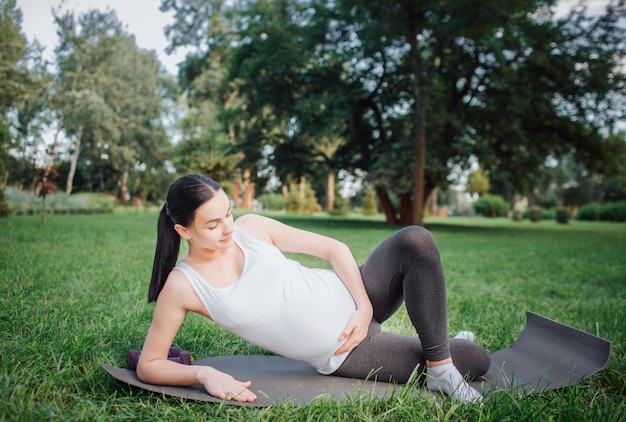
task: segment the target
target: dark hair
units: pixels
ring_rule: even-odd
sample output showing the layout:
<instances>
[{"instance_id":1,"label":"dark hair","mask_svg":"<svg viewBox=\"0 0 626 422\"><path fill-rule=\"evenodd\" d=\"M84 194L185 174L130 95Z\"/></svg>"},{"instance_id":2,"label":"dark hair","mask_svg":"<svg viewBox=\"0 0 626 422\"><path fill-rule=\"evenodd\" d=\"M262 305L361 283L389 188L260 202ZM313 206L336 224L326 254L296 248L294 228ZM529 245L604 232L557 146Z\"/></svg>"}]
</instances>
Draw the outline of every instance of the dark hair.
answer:
<instances>
[{"instance_id":1,"label":"dark hair","mask_svg":"<svg viewBox=\"0 0 626 422\"><path fill-rule=\"evenodd\" d=\"M222 189L218 183L201 174L191 174L179 178L171 186L168 192L167 201L160 212L157 225L157 242L148 297L148 302L155 302L169 274L177 262L180 249L181 238L174 228L175 223L187 227L191 225L195 217L196 210L202 205L214 197L215 193Z\"/></svg>"}]
</instances>

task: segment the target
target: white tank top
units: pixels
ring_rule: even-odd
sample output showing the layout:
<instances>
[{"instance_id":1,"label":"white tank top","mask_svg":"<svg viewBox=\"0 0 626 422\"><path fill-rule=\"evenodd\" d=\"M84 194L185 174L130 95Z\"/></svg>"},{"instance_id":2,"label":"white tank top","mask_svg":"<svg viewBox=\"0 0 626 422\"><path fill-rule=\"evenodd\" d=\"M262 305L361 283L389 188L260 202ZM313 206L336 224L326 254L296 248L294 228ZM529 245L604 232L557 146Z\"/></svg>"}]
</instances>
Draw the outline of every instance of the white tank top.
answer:
<instances>
[{"instance_id":1,"label":"white tank top","mask_svg":"<svg viewBox=\"0 0 626 422\"><path fill-rule=\"evenodd\" d=\"M235 227L233 240L243 251L245 258L242 274L234 284L224 288L213 287L188 264L181 262L175 267L185 274L208 312L216 323L252 343L277 354L294 359L308 362L320 373L329 374L335 371L347 357L347 353L337 356L333 353L343 344L338 339L348 320L355 310L355 304L348 290L333 270L310 269L293 260L287 258L276 247L246 235Z\"/></svg>"}]
</instances>

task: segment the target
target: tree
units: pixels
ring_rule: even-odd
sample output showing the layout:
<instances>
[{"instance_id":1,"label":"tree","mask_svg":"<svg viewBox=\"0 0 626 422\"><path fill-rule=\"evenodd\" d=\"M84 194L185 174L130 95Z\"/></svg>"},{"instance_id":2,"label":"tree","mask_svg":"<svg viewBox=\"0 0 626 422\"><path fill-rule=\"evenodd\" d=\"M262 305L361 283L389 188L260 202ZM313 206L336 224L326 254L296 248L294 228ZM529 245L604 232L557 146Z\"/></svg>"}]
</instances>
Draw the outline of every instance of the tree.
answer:
<instances>
[{"instance_id":1,"label":"tree","mask_svg":"<svg viewBox=\"0 0 626 422\"><path fill-rule=\"evenodd\" d=\"M578 9L561 22L554 21L552 0L508 0L497 2L440 0L431 2L339 0L335 2L282 0L273 2L262 0L231 4L229 19L238 16L231 39L227 79L239 103L228 111L229 127L238 139L236 149L244 152L246 167L270 163L283 181L319 173L320 159L330 168L367 171L389 224L422 224L424 202L435 187L445 188L452 168L468 169L476 159L497 180L506 179L522 192L541 176L546 159L573 152L593 171L595 164L620 149L607 135L611 124L620 114L618 105L623 101L623 78L615 66L623 56L624 33L615 25L623 14L623 0L613 0L605 15L592 19ZM171 0L184 12L176 19L186 36L175 40L224 49L226 44L214 41L209 20L198 17L227 3L206 0L189 5ZM328 140L340 143L332 146L332 158L321 151ZM328 109L342 110L336 119L328 120ZM322 124L338 128L330 138ZM604 122L596 118L601 115L610 116Z\"/></svg>"},{"instance_id":2,"label":"tree","mask_svg":"<svg viewBox=\"0 0 626 422\"><path fill-rule=\"evenodd\" d=\"M0 0L0 172L4 174L8 157L8 145L10 141L8 110L15 105L25 88L18 83L18 63L24 56L26 52L26 41L20 32L22 15L20 10L16 7L15 0Z\"/></svg>"},{"instance_id":3,"label":"tree","mask_svg":"<svg viewBox=\"0 0 626 422\"><path fill-rule=\"evenodd\" d=\"M471 173L468 177L465 189L468 193L482 195L489 193L490 187L489 173L480 169Z\"/></svg>"},{"instance_id":4,"label":"tree","mask_svg":"<svg viewBox=\"0 0 626 422\"><path fill-rule=\"evenodd\" d=\"M116 113L115 120L116 130L119 134L118 142L112 142L110 146L110 158L113 170L119 175L119 197L122 203L126 204L128 178L131 171L139 164L151 163L166 143L167 139L160 120L163 110L163 99L161 95L160 65L154 53L139 49L133 37L123 36L118 39L114 55L107 61L105 70L111 81L105 92L107 102Z\"/></svg>"},{"instance_id":5,"label":"tree","mask_svg":"<svg viewBox=\"0 0 626 422\"><path fill-rule=\"evenodd\" d=\"M160 122L163 107L161 69L154 53L141 50L137 47L133 37L125 33L114 12L89 11L76 19L72 13L55 17L61 38L57 53L59 65L59 89L56 99L60 118L67 135L75 140L71 165L65 192L70 195L80 152L86 155L86 163L91 163L92 178L101 171L101 166L93 165L102 161L105 147L107 155L120 187L119 197L123 204L126 200L129 172L140 164L153 161L166 141L165 133Z\"/></svg>"},{"instance_id":6,"label":"tree","mask_svg":"<svg viewBox=\"0 0 626 422\"><path fill-rule=\"evenodd\" d=\"M553 21L551 12L540 9L531 20L521 20L516 25L505 28L491 41L498 46L493 62L498 64L486 68L486 77L498 81L485 87L474 100L482 106L475 109L477 119L474 126L484 139L474 151L481 162L493 173L506 174L508 179L520 192L531 191L535 180L541 179L546 158L570 156L582 163L590 172L611 173L618 169L624 146L609 136L616 119L624 119L624 75L619 65L624 58L624 34L618 23L620 16L624 16L624 1L619 1L609 6L605 15L595 18L586 17L584 8L573 10L569 16L557 22Z\"/></svg>"},{"instance_id":7,"label":"tree","mask_svg":"<svg viewBox=\"0 0 626 422\"><path fill-rule=\"evenodd\" d=\"M77 20L72 12L61 16L55 15L60 42L56 50L59 73L59 89L55 98L57 111L62 126L68 138L74 139L74 143L70 168L66 183L66 194L70 195L73 188L73 181L80 152L90 146L96 146L98 142L113 141L117 134L115 130L115 111L105 102L103 85L107 83L103 65L113 56L115 44L113 39L123 31L113 11L103 14L94 10L83 15ZM98 154L92 149L88 153L94 158Z\"/></svg>"},{"instance_id":8,"label":"tree","mask_svg":"<svg viewBox=\"0 0 626 422\"><path fill-rule=\"evenodd\" d=\"M345 0L336 2L344 40L335 42L339 48L344 47L345 61L359 64L350 68L371 94L368 98L369 117L364 120L378 139L362 136L372 150L381 145L384 152L374 155L372 181L377 187L383 209L389 208L388 189L392 188L400 199L399 217L391 210L384 212L390 222L421 224L420 210L429 191L446 180L450 168L456 165L467 167L473 153L494 175L513 169L507 176L520 187L539 175L546 157L559 155L574 148L590 166L601 161L604 153L617 151L602 133L603 125L594 125L591 118L604 108L611 119L620 112L618 105L623 99L623 76L616 65L623 57L624 33L616 25L623 12L623 1L614 1L603 17L587 18L584 9L578 10L562 23L555 23L551 10L553 1L451 2L357 2ZM415 169L412 180L390 174L396 156L403 157L399 151L412 151L415 157L409 165ZM585 67L583 57L592 58ZM423 167L424 151L429 155ZM412 219L403 217L410 212Z\"/></svg>"},{"instance_id":9,"label":"tree","mask_svg":"<svg viewBox=\"0 0 626 422\"><path fill-rule=\"evenodd\" d=\"M23 87L21 96L15 103L12 109L12 119L13 135L10 147L13 154L18 159L13 167L11 181L24 186L29 186L33 179L33 162L40 166L45 159L37 156L47 149L54 150L57 146L58 137L55 137L52 145L45 145L44 137L46 132L53 130L53 114L50 109L51 95L53 88L53 77L48 70L48 63L42 59L41 53L43 48L35 41L33 44L27 45L27 53L19 66L19 71L15 78L15 82Z\"/></svg>"},{"instance_id":10,"label":"tree","mask_svg":"<svg viewBox=\"0 0 626 422\"><path fill-rule=\"evenodd\" d=\"M235 28L240 23L238 5L221 0L200 0L192 3L178 0L162 0L161 11L174 11L174 23L166 28L166 35L170 42L169 51L182 46L194 47L196 51L188 56L179 71L179 78L189 106L190 115L184 124L187 131L181 150L190 150L194 145L203 147L195 150L194 155L200 156L204 151L209 153L199 159L197 168L214 177L218 174L233 179L231 194L237 208L252 209L255 190L251 167L259 158L259 153L246 150L245 146L246 140L241 137L244 128L253 126L255 121L249 121L243 114L236 111L241 102L238 83L227 77L231 50L240 40ZM189 125L198 119L194 116L203 114L210 119L195 126ZM230 181L221 179L221 183L230 185ZM210 116L205 114L208 109L212 110ZM226 140L222 134L227 134Z\"/></svg>"}]
</instances>

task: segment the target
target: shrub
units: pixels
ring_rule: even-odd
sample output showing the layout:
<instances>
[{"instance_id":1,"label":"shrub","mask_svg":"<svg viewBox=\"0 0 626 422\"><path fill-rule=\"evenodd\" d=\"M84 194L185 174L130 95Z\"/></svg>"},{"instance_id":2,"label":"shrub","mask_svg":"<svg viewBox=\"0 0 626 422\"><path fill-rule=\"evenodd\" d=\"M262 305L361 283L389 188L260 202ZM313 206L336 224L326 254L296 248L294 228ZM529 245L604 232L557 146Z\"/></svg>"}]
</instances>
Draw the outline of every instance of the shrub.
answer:
<instances>
[{"instance_id":1,"label":"shrub","mask_svg":"<svg viewBox=\"0 0 626 422\"><path fill-rule=\"evenodd\" d=\"M600 214L601 206L598 202L593 202L580 207L577 214L576 219L583 221L595 221L600 220Z\"/></svg>"},{"instance_id":2,"label":"shrub","mask_svg":"<svg viewBox=\"0 0 626 422\"><path fill-rule=\"evenodd\" d=\"M542 207L534 206L530 208L529 213L529 218L531 222L538 222L542 220L543 218L543 211Z\"/></svg>"},{"instance_id":3,"label":"shrub","mask_svg":"<svg viewBox=\"0 0 626 422\"><path fill-rule=\"evenodd\" d=\"M263 194L258 197L258 200L261 204L264 210L280 211L285 209L287 201L285 197L281 194L275 193L266 193L268 194Z\"/></svg>"},{"instance_id":4,"label":"shrub","mask_svg":"<svg viewBox=\"0 0 626 422\"><path fill-rule=\"evenodd\" d=\"M365 195L363 199L363 204L362 213L365 215L373 215L377 214L377 209L376 194L374 191L368 191Z\"/></svg>"},{"instance_id":5,"label":"shrub","mask_svg":"<svg viewBox=\"0 0 626 422\"><path fill-rule=\"evenodd\" d=\"M514 221L522 221L524 218L524 214L523 212L519 210L515 210L512 217Z\"/></svg>"},{"instance_id":6,"label":"shrub","mask_svg":"<svg viewBox=\"0 0 626 422\"><path fill-rule=\"evenodd\" d=\"M288 213L298 214L302 213L304 201L297 193L292 192L287 196L285 208Z\"/></svg>"},{"instance_id":7,"label":"shrub","mask_svg":"<svg viewBox=\"0 0 626 422\"><path fill-rule=\"evenodd\" d=\"M549 208L551 209L543 209L542 214L542 219L545 220L555 220L557 217L557 210L553 208Z\"/></svg>"},{"instance_id":8,"label":"shrub","mask_svg":"<svg viewBox=\"0 0 626 422\"><path fill-rule=\"evenodd\" d=\"M603 204L600 209L600 219L605 221L609 221L622 222L626 221L626 201L620 201L616 202L608 202Z\"/></svg>"},{"instance_id":9,"label":"shrub","mask_svg":"<svg viewBox=\"0 0 626 422\"><path fill-rule=\"evenodd\" d=\"M506 216L509 210L509 205L504 199L504 198L498 195L484 195L479 198L474 205L476 213L480 214L486 217L502 217Z\"/></svg>"},{"instance_id":10,"label":"shrub","mask_svg":"<svg viewBox=\"0 0 626 422\"><path fill-rule=\"evenodd\" d=\"M350 201L340 195L336 195L334 200L333 211L329 214L336 216L348 216L350 213Z\"/></svg>"},{"instance_id":11,"label":"shrub","mask_svg":"<svg viewBox=\"0 0 626 422\"><path fill-rule=\"evenodd\" d=\"M10 214L9 204L3 188L0 188L0 217L6 217Z\"/></svg>"},{"instance_id":12,"label":"shrub","mask_svg":"<svg viewBox=\"0 0 626 422\"><path fill-rule=\"evenodd\" d=\"M308 187L305 191L305 196L303 204L303 213L309 215L321 211L322 207L317 201L314 190Z\"/></svg>"},{"instance_id":13,"label":"shrub","mask_svg":"<svg viewBox=\"0 0 626 422\"><path fill-rule=\"evenodd\" d=\"M116 202L115 197L111 195L94 193L80 193L72 195L68 197L63 193L47 194L46 201L46 208L53 213L64 214L83 214L104 213L113 212ZM27 190L23 190L13 187L7 187L6 191L10 212L16 215L32 215L41 211L42 207L42 198L39 198L33 191Z\"/></svg>"},{"instance_id":14,"label":"shrub","mask_svg":"<svg viewBox=\"0 0 626 422\"><path fill-rule=\"evenodd\" d=\"M567 224L569 220L570 216L568 210L564 208L559 208L557 211L556 215L556 219L558 223L563 224Z\"/></svg>"},{"instance_id":15,"label":"shrub","mask_svg":"<svg viewBox=\"0 0 626 422\"><path fill-rule=\"evenodd\" d=\"M321 211L321 207L317 201L314 190L307 186L304 191L304 199L300 196L298 191L290 192L287 198L285 208L288 213L309 215Z\"/></svg>"}]
</instances>

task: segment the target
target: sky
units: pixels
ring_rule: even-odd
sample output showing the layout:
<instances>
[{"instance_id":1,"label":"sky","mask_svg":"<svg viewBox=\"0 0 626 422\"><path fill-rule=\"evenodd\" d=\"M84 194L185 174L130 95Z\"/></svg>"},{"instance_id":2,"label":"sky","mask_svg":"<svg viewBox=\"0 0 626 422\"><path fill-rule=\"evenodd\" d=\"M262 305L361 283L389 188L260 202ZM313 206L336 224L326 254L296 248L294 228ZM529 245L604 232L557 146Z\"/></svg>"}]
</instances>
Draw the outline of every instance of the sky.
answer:
<instances>
[{"instance_id":1,"label":"sky","mask_svg":"<svg viewBox=\"0 0 626 422\"><path fill-rule=\"evenodd\" d=\"M47 47L43 55L51 61L54 57L54 49L58 42L52 11L60 7L61 12L74 11L76 16L93 9L104 11L111 9L115 11L119 19L126 28L127 32L135 36L137 45L141 48L155 51L159 59L166 69L174 76L177 72L177 65L184 60L186 51L179 49L170 55L165 54L165 49L168 43L164 33L165 26L172 22L173 18L171 13L166 14L158 10L162 0L17 0L17 5L23 13L22 26L22 32L31 43L35 38L43 45Z\"/></svg>"},{"instance_id":2,"label":"sky","mask_svg":"<svg viewBox=\"0 0 626 422\"><path fill-rule=\"evenodd\" d=\"M23 13L22 30L27 39L32 42L35 38L47 48L44 52L45 59L54 60L54 49L57 44L56 28L53 19L52 10L60 7L61 12L73 11L77 16L91 9L98 9L103 11L110 9L115 11L119 19L126 27L127 32L134 35L138 46L143 49L154 50L164 67L174 76L177 72L177 65L185 59L186 50L179 49L170 55L165 53L165 49L168 43L164 34L164 27L173 21L172 14L166 14L158 10L162 0L17 0L17 5ZM591 14L598 13L602 11L608 0L589 0ZM578 0L560 0L559 11L567 10L569 6Z\"/></svg>"}]
</instances>

